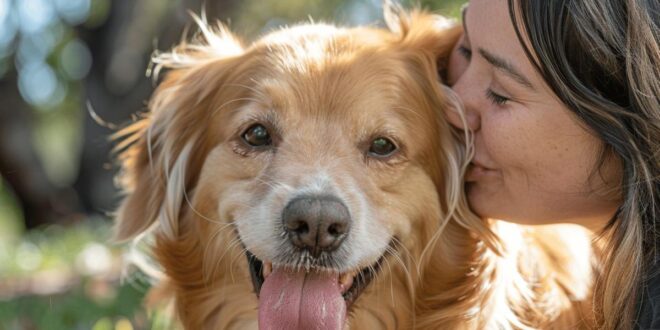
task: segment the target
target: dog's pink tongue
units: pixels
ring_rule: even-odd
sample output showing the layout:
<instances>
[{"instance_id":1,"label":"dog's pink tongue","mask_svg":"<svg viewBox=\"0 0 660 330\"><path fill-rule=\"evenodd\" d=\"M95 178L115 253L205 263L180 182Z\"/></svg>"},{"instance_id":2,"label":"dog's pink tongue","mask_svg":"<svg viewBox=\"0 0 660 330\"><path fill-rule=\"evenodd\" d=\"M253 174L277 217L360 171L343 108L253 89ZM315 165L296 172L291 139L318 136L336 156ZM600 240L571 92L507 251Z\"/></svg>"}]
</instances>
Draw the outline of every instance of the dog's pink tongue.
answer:
<instances>
[{"instance_id":1,"label":"dog's pink tongue","mask_svg":"<svg viewBox=\"0 0 660 330\"><path fill-rule=\"evenodd\" d=\"M265 279L261 288L259 298L259 330L307 329L339 330L343 328L346 318L346 305L341 293L337 275L314 272L295 271L277 268Z\"/></svg>"}]
</instances>

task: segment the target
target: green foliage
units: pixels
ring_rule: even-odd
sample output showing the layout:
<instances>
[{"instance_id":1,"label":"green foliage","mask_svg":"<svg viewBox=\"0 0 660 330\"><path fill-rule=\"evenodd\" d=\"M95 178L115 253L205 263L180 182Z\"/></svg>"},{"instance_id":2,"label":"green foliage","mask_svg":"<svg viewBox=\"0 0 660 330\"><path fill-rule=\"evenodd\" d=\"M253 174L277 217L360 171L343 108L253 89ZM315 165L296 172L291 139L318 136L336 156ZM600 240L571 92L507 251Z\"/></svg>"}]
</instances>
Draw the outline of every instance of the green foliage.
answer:
<instances>
[{"instance_id":1,"label":"green foliage","mask_svg":"<svg viewBox=\"0 0 660 330\"><path fill-rule=\"evenodd\" d=\"M0 274L2 274L2 257L8 246L20 237L24 230L22 223L23 223L23 216L8 185L3 181L0 175Z\"/></svg>"},{"instance_id":2,"label":"green foliage","mask_svg":"<svg viewBox=\"0 0 660 330\"><path fill-rule=\"evenodd\" d=\"M418 1L405 1L408 3L416 3L420 4L423 8L427 8L432 11L438 13L452 17L456 18L460 18L460 10L463 4L467 3L467 0L422 0Z\"/></svg>"},{"instance_id":3,"label":"green foliage","mask_svg":"<svg viewBox=\"0 0 660 330\"><path fill-rule=\"evenodd\" d=\"M377 24L383 20L382 13L381 0L354 0L350 1L342 0L288 0L286 1L244 1L239 3L234 19L230 22L231 30L237 32L241 36L253 38L280 26L312 21L319 22L332 22L340 25ZM404 0L400 2L407 8L422 8L440 14L460 18L460 8L467 0Z\"/></svg>"},{"instance_id":4,"label":"green foliage","mask_svg":"<svg viewBox=\"0 0 660 330\"><path fill-rule=\"evenodd\" d=\"M122 268L121 257L123 247L109 245L109 223L96 219L71 227L51 226L26 233L23 237L13 237L10 244L2 240L3 251L0 255L0 329L108 329L126 330L133 329L165 329L167 324L158 317L149 316L142 306L142 300L149 286L140 273L131 276L122 283L120 277Z\"/></svg>"},{"instance_id":5,"label":"green foliage","mask_svg":"<svg viewBox=\"0 0 660 330\"><path fill-rule=\"evenodd\" d=\"M0 328L13 329L29 328L58 330L79 329L114 329L117 322L131 322L133 328L147 328L148 322L146 314L141 308L141 303L144 291L130 285L124 285L111 289L116 296L110 300L105 300L92 297L88 291L92 281L88 279L65 294L44 296L24 296L8 301L0 301Z\"/></svg>"},{"instance_id":6,"label":"green foliage","mask_svg":"<svg viewBox=\"0 0 660 330\"><path fill-rule=\"evenodd\" d=\"M68 228L56 225L51 226L38 230L32 230L19 239L14 238L7 242L3 253L0 257L6 259L0 259L0 273L4 278L11 277L27 276L40 271L68 271L75 267L76 260L84 249L94 243L101 245L107 241L109 226L99 221L91 220L76 227ZM115 255L119 252L113 251Z\"/></svg>"}]
</instances>

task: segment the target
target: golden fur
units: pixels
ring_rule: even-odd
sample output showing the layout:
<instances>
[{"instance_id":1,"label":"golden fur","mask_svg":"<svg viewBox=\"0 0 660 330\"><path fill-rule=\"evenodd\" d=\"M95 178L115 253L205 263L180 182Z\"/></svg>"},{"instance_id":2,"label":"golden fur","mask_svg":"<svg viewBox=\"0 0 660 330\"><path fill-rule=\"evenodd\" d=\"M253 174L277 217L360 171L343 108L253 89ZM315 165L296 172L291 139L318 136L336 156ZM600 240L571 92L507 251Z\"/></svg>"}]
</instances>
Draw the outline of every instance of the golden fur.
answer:
<instances>
[{"instance_id":1,"label":"golden fur","mask_svg":"<svg viewBox=\"0 0 660 330\"><path fill-rule=\"evenodd\" d=\"M178 321L187 329L248 329L257 327L257 305L243 249L258 249L258 245L241 236L242 216L280 185L294 186L306 180L306 174L323 167L335 188L344 192L357 187L368 208L377 211L370 220L389 234L393 243L385 252L385 263L377 277L352 306L348 326L353 329L399 329L572 328L589 326L592 253L589 234L583 229L567 226L526 228L503 222L481 220L469 212L462 190L462 175L469 159L468 136L456 136L444 118L444 112L460 105L437 80L460 29L442 26L440 18L422 13L404 13L389 9L388 20L393 32L372 28L345 29L316 23L275 31L246 48L222 27L212 30L203 23L197 41L181 44L170 53L155 56L155 70L170 69L149 103L150 112L145 117L117 134L123 171L119 179L128 193L118 212L116 238L127 241L149 231L155 239L152 253L166 274L159 292L173 296ZM253 118L276 122L283 135L276 153L257 153L244 149L236 138ZM360 142L374 134L388 134L397 138L402 151L389 161L369 159L359 152ZM357 204L361 201L349 196L348 203Z\"/></svg>"}]
</instances>

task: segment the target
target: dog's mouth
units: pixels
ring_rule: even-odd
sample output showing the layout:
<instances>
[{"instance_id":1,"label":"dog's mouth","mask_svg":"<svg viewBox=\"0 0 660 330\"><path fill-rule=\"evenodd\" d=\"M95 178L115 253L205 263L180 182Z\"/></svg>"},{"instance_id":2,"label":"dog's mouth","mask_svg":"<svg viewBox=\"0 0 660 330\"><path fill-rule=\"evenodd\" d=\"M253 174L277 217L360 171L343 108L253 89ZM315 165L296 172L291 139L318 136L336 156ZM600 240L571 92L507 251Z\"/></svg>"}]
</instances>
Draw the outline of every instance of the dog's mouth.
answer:
<instances>
[{"instance_id":1,"label":"dog's mouth","mask_svg":"<svg viewBox=\"0 0 660 330\"><path fill-rule=\"evenodd\" d=\"M381 256L375 263L358 271L340 273L329 270L312 269L308 270L275 265L269 262L264 262L246 250L249 268L254 289L259 301L259 319L260 329L289 329L318 328L320 323L322 329L342 329L346 321L347 313L353 304L369 285L381 269L385 256Z\"/></svg>"},{"instance_id":2,"label":"dog's mouth","mask_svg":"<svg viewBox=\"0 0 660 330\"><path fill-rule=\"evenodd\" d=\"M374 264L357 272L349 272L340 274L336 274L337 280L337 284L341 290L342 296L349 308L378 273L385 257L381 256ZM273 272L273 267L271 263L265 263L259 259L250 252L246 251L252 282L256 295L259 297L262 286L266 278ZM325 271L311 270L309 272L323 272ZM287 269L289 272L294 270ZM306 272L304 269L299 271Z\"/></svg>"}]
</instances>

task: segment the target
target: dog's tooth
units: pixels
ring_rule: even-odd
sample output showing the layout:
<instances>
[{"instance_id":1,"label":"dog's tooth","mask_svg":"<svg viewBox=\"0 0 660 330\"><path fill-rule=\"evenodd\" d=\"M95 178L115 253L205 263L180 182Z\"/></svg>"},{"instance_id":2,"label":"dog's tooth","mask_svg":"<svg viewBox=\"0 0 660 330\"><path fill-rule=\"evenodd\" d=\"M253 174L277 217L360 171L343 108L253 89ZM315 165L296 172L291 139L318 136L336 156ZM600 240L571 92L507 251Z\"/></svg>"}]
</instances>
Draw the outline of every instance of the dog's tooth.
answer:
<instances>
[{"instance_id":1,"label":"dog's tooth","mask_svg":"<svg viewBox=\"0 0 660 330\"><path fill-rule=\"evenodd\" d=\"M354 275L351 273L345 273L340 276L339 281L340 286L341 290L342 293L346 292L352 285L353 283Z\"/></svg>"},{"instance_id":2,"label":"dog's tooth","mask_svg":"<svg viewBox=\"0 0 660 330\"><path fill-rule=\"evenodd\" d=\"M262 270L262 274L264 278L264 279L272 273L272 263L268 262L264 262L263 265Z\"/></svg>"}]
</instances>

